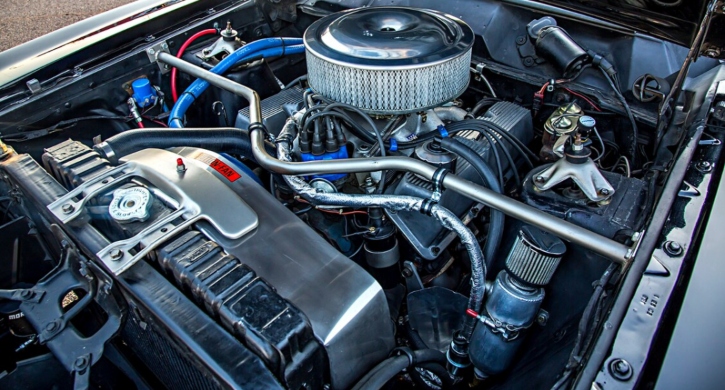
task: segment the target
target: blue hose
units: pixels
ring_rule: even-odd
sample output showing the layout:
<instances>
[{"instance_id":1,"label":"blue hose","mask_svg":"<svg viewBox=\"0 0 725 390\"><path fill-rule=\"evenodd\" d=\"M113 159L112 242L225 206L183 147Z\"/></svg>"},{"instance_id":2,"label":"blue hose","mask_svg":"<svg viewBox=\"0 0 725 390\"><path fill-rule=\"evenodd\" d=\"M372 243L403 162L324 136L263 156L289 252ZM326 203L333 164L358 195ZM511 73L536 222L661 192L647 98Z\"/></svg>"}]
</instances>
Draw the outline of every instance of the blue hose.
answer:
<instances>
[{"instance_id":1,"label":"blue hose","mask_svg":"<svg viewBox=\"0 0 725 390\"><path fill-rule=\"evenodd\" d=\"M238 63L247 62L259 58L265 58L290 54L299 54L304 52L304 47L300 38L269 38L253 42L246 45L228 56L213 68L210 71L216 74L222 74ZM179 98L171 110L168 123L170 128L179 128L183 127L182 119L186 111L198 96L208 88L209 83L201 79L197 79L189 86Z\"/></svg>"}]
</instances>

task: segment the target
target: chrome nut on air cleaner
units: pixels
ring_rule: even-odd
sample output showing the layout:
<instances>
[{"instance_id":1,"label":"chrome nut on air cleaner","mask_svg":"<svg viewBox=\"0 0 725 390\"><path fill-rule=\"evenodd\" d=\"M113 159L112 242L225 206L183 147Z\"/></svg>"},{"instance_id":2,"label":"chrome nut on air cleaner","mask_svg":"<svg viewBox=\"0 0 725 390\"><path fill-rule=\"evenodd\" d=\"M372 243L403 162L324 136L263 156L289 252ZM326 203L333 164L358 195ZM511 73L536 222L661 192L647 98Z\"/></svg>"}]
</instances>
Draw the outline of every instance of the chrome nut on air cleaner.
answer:
<instances>
[{"instance_id":1,"label":"chrome nut on air cleaner","mask_svg":"<svg viewBox=\"0 0 725 390\"><path fill-rule=\"evenodd\" d=\"M442 104L459 96L467 88L470 77L470 62L474 33L468 25L455 17L435 11L400 7L372 7L328 16L313 23L304 34L309 82L313 90L331 100L352 105L370 113L381 114L399 114L416 112Z\"/></svg>"}]
</instances>

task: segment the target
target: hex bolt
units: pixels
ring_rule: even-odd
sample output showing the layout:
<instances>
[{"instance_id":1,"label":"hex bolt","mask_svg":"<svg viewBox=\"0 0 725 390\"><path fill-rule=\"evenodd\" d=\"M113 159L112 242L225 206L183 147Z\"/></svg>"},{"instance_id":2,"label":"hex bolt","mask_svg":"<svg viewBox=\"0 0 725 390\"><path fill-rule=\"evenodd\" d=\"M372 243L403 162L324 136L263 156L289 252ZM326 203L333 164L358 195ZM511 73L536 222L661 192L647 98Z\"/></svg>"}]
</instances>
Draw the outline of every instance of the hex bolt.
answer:
<instances>
[{"instance_id":1,"label":"hex bolt","mask_svg":"<svg viewBox=\"0 0 725 390\"><path fill-rule=\"evenodd\" d=\"M633 370L630 364L626 360L619 358L610 361L609 368L610 372L614 378L620 381L627 381L632 378L633 374Z\"/></svg>"},{"instance_id":2,"label":"hex bolt","mask_svg":"<svg viewBox=\"0 0 725 390\"><path fill-rule=\"evenodd\" d=\"M155 54L155 50L153 49L148 49L148 54L153 55Z\"/></svg>"},{"instance_id":3,"label":"hex bolt","mask_svg":"<svg viewBox=\"0 0 725 390\"><path fill-rule=\"evenodd\" d=\"M540 175L535 178L535 181L538 183L542 183L546 180L545 179L544 177Z\"/></svg>"},{"instance_id":4,"label":"hex bolt","mask_svg":"<svg viewBox=\"0 0 725 390\"><path fill-rule=\"evenodd\" d=\"M81 369L85 368L88 362L86 358L83 356L81 356L76 359L74 364L77 369Z\"/></svg>"},{"instance_id":5,"label":"hex bolt","mask_svg":"<svg viewBox=\"0 0 725 390\"><path fill-rule=\"evenodd\" d=\"M408 268L404 268L402 272L403 276L406 278L411 277L413 275L412 271Z\"/></svg>"},{"instance_id":6,"label":"hex bolt","mask_svg":"<svg viewBox=\"0 0 725 390\"><path fill-rule=\"evenodd\" d=\"M671 241L666 241L663 246L663 250L670 256L673 257L677 257L683 254L684 250L682 246L677 242L673 241L669 240Z\"/></svg>"},{"instance_id":7,"label":"hex bolt","mask_svg":"<svg viewBox=\"0 0 725 390\"><path fill-rule=\"evenodd\" d=\"M113 248L109 253L110 258L115 261L117 261L121 259L123 257L124 253L120 249L116 248Z\"/></svg>"},{"instance_id":8,"label":"hex bolt","mask_svg":"<svg viewBox=\"0 0 725 390\"><path fill-rule=\"evenodd\" d=\"M30 290L24 289L26 290L22 290L20 294L21 297L26 299L31 297L34 295L32 291Z\"/></svg>"},{"instance_id":9,"label":"hex bolt","mask_svg":"<svg viewBox=\"0 0 725 390\"><path fill-rule=\"evenodd\" d=\"M62 205L62 209L63 213L68 214L72 213L75 209L73 205L69 203Z\"/></svg>"},{"instance_id":10,"label":"hex bolt","mask_svg":"<svg viewBox=\"0 0 725 390\"><path fill-rule=\"evenodd\" d=\"M603 195L608 195L610 194L610 190L606 188L602 188L598 191Z\"/></svg>"},{"instance_id":11,"label":"hex bolt","mask_svg":"<svg viewBox=\"0 0 725 390\"><path fill-rule=\"evenodd\" d=\"M49 332L53 332L58 328L58 324L57 321L52 321L45 326L45 331Z\"/></svg>"}]
</instances>

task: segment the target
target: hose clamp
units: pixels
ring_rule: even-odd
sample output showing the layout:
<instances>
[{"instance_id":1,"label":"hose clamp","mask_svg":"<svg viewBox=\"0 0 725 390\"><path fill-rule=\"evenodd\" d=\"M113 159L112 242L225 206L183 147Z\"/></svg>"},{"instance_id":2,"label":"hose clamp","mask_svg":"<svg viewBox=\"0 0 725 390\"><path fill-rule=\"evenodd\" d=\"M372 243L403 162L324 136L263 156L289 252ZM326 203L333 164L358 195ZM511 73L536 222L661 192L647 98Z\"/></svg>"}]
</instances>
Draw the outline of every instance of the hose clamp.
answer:
<instances>
[{"instance_id":1,"label":"hose clamp","mask_svg":"<svg viewBox=\"0 0 725 390\"><path fill-rule=\"evenodd\" d=\"M408 366L411 367L416 365L417 364L417 360L414 355L412 350L408 347L399 347L394 349L391 353L391 356L396 354L396 352L398 356L402 354L405 354L408 358L409 362Z\"/></svg>"},{"instance_id":2,"label":"hose clamp","mask_svg":"<svg viewBox=\"0 0 725 390\"><path fill-rule=\"evenodd\" d=\"M440 167L434 173L431 180L434 186L434 190L432 195L431 200L435 202L439 202L443 191L445 189L443 185L443 181L445 177L449 172L446 168Z\"/></svg>"},{"instance_id":3,"label":"hose clamp","mask_svg":"<svg viewBox=\"0 0 725 390\"><path fill-rule=\"evenodd\" d=\"M254 122L249 125L248 128L249 133L250 133L255 130L260 130L264 133L267 138L273 142L275 141L275 139L273 135L269 133L269 132L264 124L258 122Z\"/></svg>"},{"instance_id":4,"label":"hose clamp","mask_svg":"<svg viewBox=\"0 0 725 390\"><path fill-rule=\"evenodd\" d=\"M444 190L443 181L445 177L449 171L446 169L441 167L436 170L433 175L431 179L434 187L434 190L429 199L424 199L421 204L420 211L423 214L427 215L431 215L433 208L440 200L442 195L442 191Z\"/></svg>"}]
</instances>

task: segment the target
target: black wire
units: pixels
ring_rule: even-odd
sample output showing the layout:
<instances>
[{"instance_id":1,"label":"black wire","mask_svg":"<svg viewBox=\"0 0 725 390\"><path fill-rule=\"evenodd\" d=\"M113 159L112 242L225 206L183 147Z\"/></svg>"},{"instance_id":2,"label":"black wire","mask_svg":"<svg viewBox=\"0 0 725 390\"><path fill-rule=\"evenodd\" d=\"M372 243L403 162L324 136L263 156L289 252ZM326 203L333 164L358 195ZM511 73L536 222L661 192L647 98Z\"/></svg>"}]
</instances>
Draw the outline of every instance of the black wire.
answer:
<instances>
[{"instance_id":1,"label":"black wire","mask_svg":"<svg viewBox=\"0 0 725 390\"><path fill-rule=\"evenodd\" d=\"M506 147L502 144L501 140L496 140L494 147L498 147L502 150L511 170L513 174L516 185L518 188L521 184L521 181L516 164L510 153Z\"/></svg>"},{"instance_id":2,"label":"black wire","mask_svg":"<svg viewBox=\"0 0 725 390\"><path fill-rule=\"evenodd\" d=\"M485 121L481 121L482 125L499 134L503 138L510 142L517 150L526 161L529 166L533 168L534 164L531 162L540 160L537 155L529 149L522 141L510 134L507 130L496 124Z\"/></svg>"},{"instance_id":3,"label":"black wire","mask_svg":"<svg viewBox=\"0 0 725 390\"><path fill-rule=\"evenodd\" d=\"M488 106L491 106L502 100L495 98L483 98L477 103L471 111L469 115L475 118L478 117L478 111Z\"/></svg>"},{"instance_id":4,"label":"black wire","mask_svg":"<svg viewBox=\"0 0 725 390\"><path fill-rule=\"evenodd\" d=\"M499 135L511 144L524 159L529 166L533 169L534 165L528 155L532 156L536 162L539 158L525 146L522 141L521 141L499 126L497 126L486 121L473 119L475 120L466 120L453 123L448 126L449 133L454 133L465 130L471 130L479 132L483 132L489 130L489 134L493 132Z\"/></svg>"},{"instance_id":5,"label":"black wire","mask_svg":"<svg viewBox=\"0 0 725 390\"><path fill-rule=\"evenodd\" d=\"M301 215L308 212L314 208L311 206L309 206L300 210L294 211L294 214L297 215Z\"/></svg>"},{"instance_id":6,"label":"black wire","mask_svg":"<svg viewBox=\"0 0 725 390\"><path fill-rule=\"evenodd\" d=\"M575 344L572 350L565 370L562 376L553 386L551 390L557 390L565 385L575 370L578 368L582 358L582 351L586 350L588 343L587 341L591 341L590 333L589 329L596 329L597 319L597 314L601 312L601 305L603 301L603 295L606 290L607 285L614 274L618 266L617 264L611 263L600 278L595 284L595 289L586 306L578 325ZM594 326L591 325L594 320Z\"/></svg>"},{"instance_id":7,"label":"black wire","mask_svg":"<svg viewBox=\"0 0 725 390\"><path fill-rule=\"evenodd\" d=\"M371 128L374 134L377 141L380 145L384 145L382 136L380 131L370 116L365 113L361 110L353 106L341 103L333 103L328 105L324 108L323 112L331 111L337 108L341 108L350 111L354 112L361 116L368 124ZM380 154L383 158L386 156L385 149L383 146L380 150Z\"/></svg>"},{"instance_id":8,"label":"black wire","mask_svg":"<svg viewBox=\"0 0 725 390\"><path fill-rule=\"evenodd\" d=\"M334 111L324 111L311 115L308 119L303 126L302 132L307 132L312 123L316 120L320 118L329 117L327 116L336 117L342 119L350 125L354 129L353 133L365 141L372 144L374 142L374 138L364 129L360 127L358 123L356 122L345 113L333 110Z\"/></svg>"},{"instance_id":9,"label":"black wire","mask_svg":"<svg viewBox=\"0 0 725 390\"><path fill-rule=\"evenodd\" d=\"M125 121L127 122L132 120L132 118L124 116L95 115L93 116L80 117L67 120L61 121L52 126L42 129L25 131L18 133L5 135L5 136L0 135L0 139L12 140L16 140L16 142L26 140L26 137L36 134L42 134L42 136L61 131L73 126L77 123L82 121L97 120L110 120ZM37 138L37 136L33 136L32 138Z\"/></svg>"},{"instance_id":10,"label":"black wire","mask_svg":"<svg viewBox=\"0 0 725 390\"><path fill-rule=\"evenodd\" d=\"M384 128L382 132L383 142L387 141L390 135L397 127L401 121L405 117L401 116L396 116L389 121ZM373 156L377 154L377 149L381 146L377 142L371 146L370 151L370 156Z\"/></svg>"},{"instance_id":11,"label":"black wire","mask_svg":"<svg viewBox=\"0 0 725 390\"><path fill-rule=\"evenodd\" d=\"M633 166L636 164L637 147L638 137L638 130L635 119L629 105L619 89L619 88L612 79L610 75L604 70L600 68L600 70L620 101L623 106L628 117L631 123L632 129L632 135L633 137L631 155L631 162Z\"/></svg>"},{"instance_id":12,"label":"black wire","mask_svg":"<svg viewBox=\"0 0 725 390\"><path fill-rule=\"evenodd\" d=\"M503 171L499 154L497 149L495 146L493 137L489 133L483 132L480 133L486 137L490 145L490 150L493 152L497 168L497 172L499 180L499 184L502 189L504 185Z\"/></svg>"}]
</instances>

